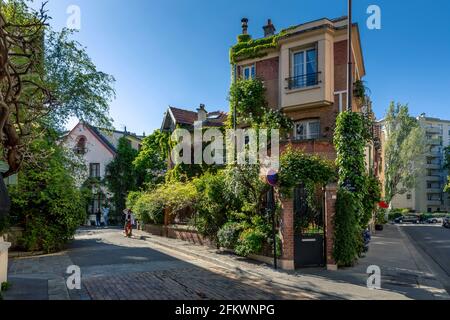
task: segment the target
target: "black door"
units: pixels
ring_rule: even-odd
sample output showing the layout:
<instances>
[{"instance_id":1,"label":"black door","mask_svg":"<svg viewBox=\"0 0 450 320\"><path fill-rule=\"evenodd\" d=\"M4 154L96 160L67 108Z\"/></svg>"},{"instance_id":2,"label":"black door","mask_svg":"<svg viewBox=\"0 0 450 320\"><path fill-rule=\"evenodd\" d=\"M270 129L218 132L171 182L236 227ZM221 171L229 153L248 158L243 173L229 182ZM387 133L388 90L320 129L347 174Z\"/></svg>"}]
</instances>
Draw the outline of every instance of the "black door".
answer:
<instances>
[{"instance_id":1,"label":"black door","mask_svg":"<svg viewBox=\"0 0 450 320\"><path fill-rule=\"evenodd\" d=\"M313 267L325 266L324 235L324 224L323 193L320 189L308 198L308 193L305 187L302 185L295 189L294 200L294 225L295 229L294 248L294 259L296 268Z\"/></svg>"}]
</instances>

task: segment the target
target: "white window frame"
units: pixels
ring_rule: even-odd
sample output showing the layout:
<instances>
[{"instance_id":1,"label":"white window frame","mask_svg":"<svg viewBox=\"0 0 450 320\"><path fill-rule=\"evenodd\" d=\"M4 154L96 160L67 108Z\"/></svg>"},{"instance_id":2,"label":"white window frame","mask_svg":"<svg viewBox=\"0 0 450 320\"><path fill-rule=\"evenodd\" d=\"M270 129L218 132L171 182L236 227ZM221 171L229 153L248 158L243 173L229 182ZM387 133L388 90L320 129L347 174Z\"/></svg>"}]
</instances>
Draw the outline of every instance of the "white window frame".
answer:
<instances>
[{"instance_id":1,"label":"white window frame","mask_svg":"<svg viewBox=\"0 0 450 320\"><path fill-rule=\"evenodd\" d=\"M316 73L318 73L319 66L318 65L318 49L316 45L313 46L304 48L291 51L291 58L290 56L291 64L291 78L294 78L300 76L304 76L308 75L307 70L307 51L314 50L315 50ZM304 53L303 62L304 69L302 75L296 75L295 72L295 55L302 52ZM306 80L304 86L295 86L291 89L297 89L310 87L312 87L307 84Z\"/></svg>"},{"instance_id":2,"label":"white window frame","mask_svg":"<svg viewBox=\"0 0 450 320\"><path fill-rule=\"evenodd\" d=\"M248 65L242 66L242 77L244 80L255 79L256 75L256 66L255 64L252 64ZM249 70L249 78L246 78L245 73L246 70ZM253 73L252 71L253 68Z\"/></svg>"},{"instance_id":3,"label":"white window frame","mask_svg":"<svg viewBox=\"0 0 450 320\"><path fill-rule=\"evenodd\" d=\"M311 140L320 138L321 132L321 128L320 119L310 119L306 120L296 121L294 124L294 136L295 140L303 141L304 140ZM301 124L304 124L306 129L306 133L305 137L300 137L297 132L297 126ZM311 124L318 124L319 129L317 133L313 135L311 132Z\"/></svg>"}]
</instances>

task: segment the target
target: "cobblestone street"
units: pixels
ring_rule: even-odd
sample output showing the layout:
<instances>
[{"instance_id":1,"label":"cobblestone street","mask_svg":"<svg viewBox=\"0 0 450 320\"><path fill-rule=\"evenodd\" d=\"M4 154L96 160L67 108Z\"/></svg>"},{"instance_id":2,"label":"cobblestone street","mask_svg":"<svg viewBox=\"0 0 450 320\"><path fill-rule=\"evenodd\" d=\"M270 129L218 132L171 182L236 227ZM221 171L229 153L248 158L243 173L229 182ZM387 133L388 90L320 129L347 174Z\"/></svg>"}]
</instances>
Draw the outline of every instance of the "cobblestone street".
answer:
<instances>
[{"instance_id":1,"label":"cobblestone street","mask_svg":"<svg viewBox=\"0 0 450 320\"><path fill-rule=\"evenodd\" d=\"M68 250L61 254L40 257L18 258L11 261L9 272L12 289L5 295L5 299L14 299L63 300L67 299L80 300L167 300L178 299L182 300L221 299L258 299L265 300L288 299L311 299L319 296L293 289L287 286L244 274L240 274L198 259L174 254L169 255L150 248L147 242L137 239L126 239L119 230L109 230L84 230L79 232ZM80 266L82 275L82 290L67 290L65 284L66 270L69 265Z\"/></svg>"},{"instance_id":2,"label":"cobblestone street","mask_svg":"<svg viewBox=\"0 0 450 320\"><path fill-rule=\"evenodd\" d=\"M12 286L4 295L5 300L176 300L241 300L314 299L383 300L448 298L427 272L411 270L408 274L417 275L414 281L403 284L407 265L418 259L405 255L405 239L399 236L394 227L389 227L380 238L375 237L368 257L362 260L357 267L336 272L328 272L322 269L311 269L292 271L273 270L270 266L252 261L226 253L219 254L216 250L202 246L197 246L184 241L153 236L141 231L135 231L133 239L125 238L120 229L81 229L66 251L58 254L43 256L11 259L9 270L9 280ZM383 267L383 290L369 290L366 285L365 267L370 264L377 264ZM70 265L79 266L81 271L81 290L68 290L66 283L67 276L66 271ZM391 262L386 261L386 244L392 252ZM390 277L403 283L397 285L388 281ZM418 286L416 278L424 280ZM394 271L392 264L398 266Z\"/></svg>"}]
</instances>

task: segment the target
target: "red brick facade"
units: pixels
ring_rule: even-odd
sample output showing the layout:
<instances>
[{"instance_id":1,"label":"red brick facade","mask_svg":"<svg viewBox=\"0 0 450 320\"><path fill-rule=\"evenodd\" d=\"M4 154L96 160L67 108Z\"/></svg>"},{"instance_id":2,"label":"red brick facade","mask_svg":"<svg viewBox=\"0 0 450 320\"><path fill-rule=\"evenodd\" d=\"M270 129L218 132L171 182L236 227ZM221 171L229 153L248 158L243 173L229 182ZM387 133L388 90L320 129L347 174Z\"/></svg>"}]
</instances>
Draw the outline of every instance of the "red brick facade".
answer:
<instances>
[{"instance_id":1,"label":"red brick facade","mask_svg":"<svg viewBox=\"0 0 450 320\"><path fill-rule=\"evenodd\" d=\"M279 93L279 58L276 57L256 62L256 76L261 79L264 79L264 84L266 88L266 99L270 108L278 109Z\"/></svg>"}]
</instances>

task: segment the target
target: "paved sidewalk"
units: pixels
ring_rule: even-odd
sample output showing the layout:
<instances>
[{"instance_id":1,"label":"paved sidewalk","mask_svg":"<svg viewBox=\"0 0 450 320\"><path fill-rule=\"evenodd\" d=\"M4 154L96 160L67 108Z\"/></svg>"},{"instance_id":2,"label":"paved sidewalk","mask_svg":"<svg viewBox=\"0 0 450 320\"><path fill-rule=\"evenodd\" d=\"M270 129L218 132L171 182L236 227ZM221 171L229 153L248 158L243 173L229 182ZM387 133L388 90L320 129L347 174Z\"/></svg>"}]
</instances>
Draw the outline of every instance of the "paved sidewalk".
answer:
<instances>
[{"instance_id":1,"label":"paved sidewalk","mask_svg":"<svg viewBox=\"0 0 450 320\"><path fill-rule=\"evenodd\" d=\"M270 266L243 258L226 252L222 252L214 249L203 246L199 246L180 240L154 236L142 231L136 231L135 236L143 238L152 246L159 246L175 252L193 256L220 266L229 270L233 273L246 274L251 275L257 278L263 278L273 283L289 286L293 290L303 291L319 297L331 299L372 300L402 300L410 298L405 293L388 290L369 290L366 286L366 275L364 281L354 282L348 282L345 276L340 276L341 272L335 272L333 278L329 277L326 270L310 270L306 272L275 270Z\"/></svg>"},{"instance_id":2,"label":"paved sidewalk","mask_svg":"<svg viewBox=\"0 0 450 320\"><path fill-rule=\"evenodd\" d=\"M361 299L401 299L405 298L426 300L443 299L450 299L443 286L435 277L424 259L398 226L387 225L384 231L373 236L369 252L364 258L360 259L358 265L352 268L341 269L337 271L329 271L322 269L304 269L300 271L276 271L270 266L207 247L194 245L184 241L154 236L140 231L136 235L140 236L153 244L160 245L169 249L198 257L237 272L243 272L257 276L263 276L269 278L273 281L289 284L306 291L320 293L324 292L336 298ZM382 276L381 290L368 290L366 286L368 275L367 268L372 265L380 266Z\"/></svg>"}]
</instances>

